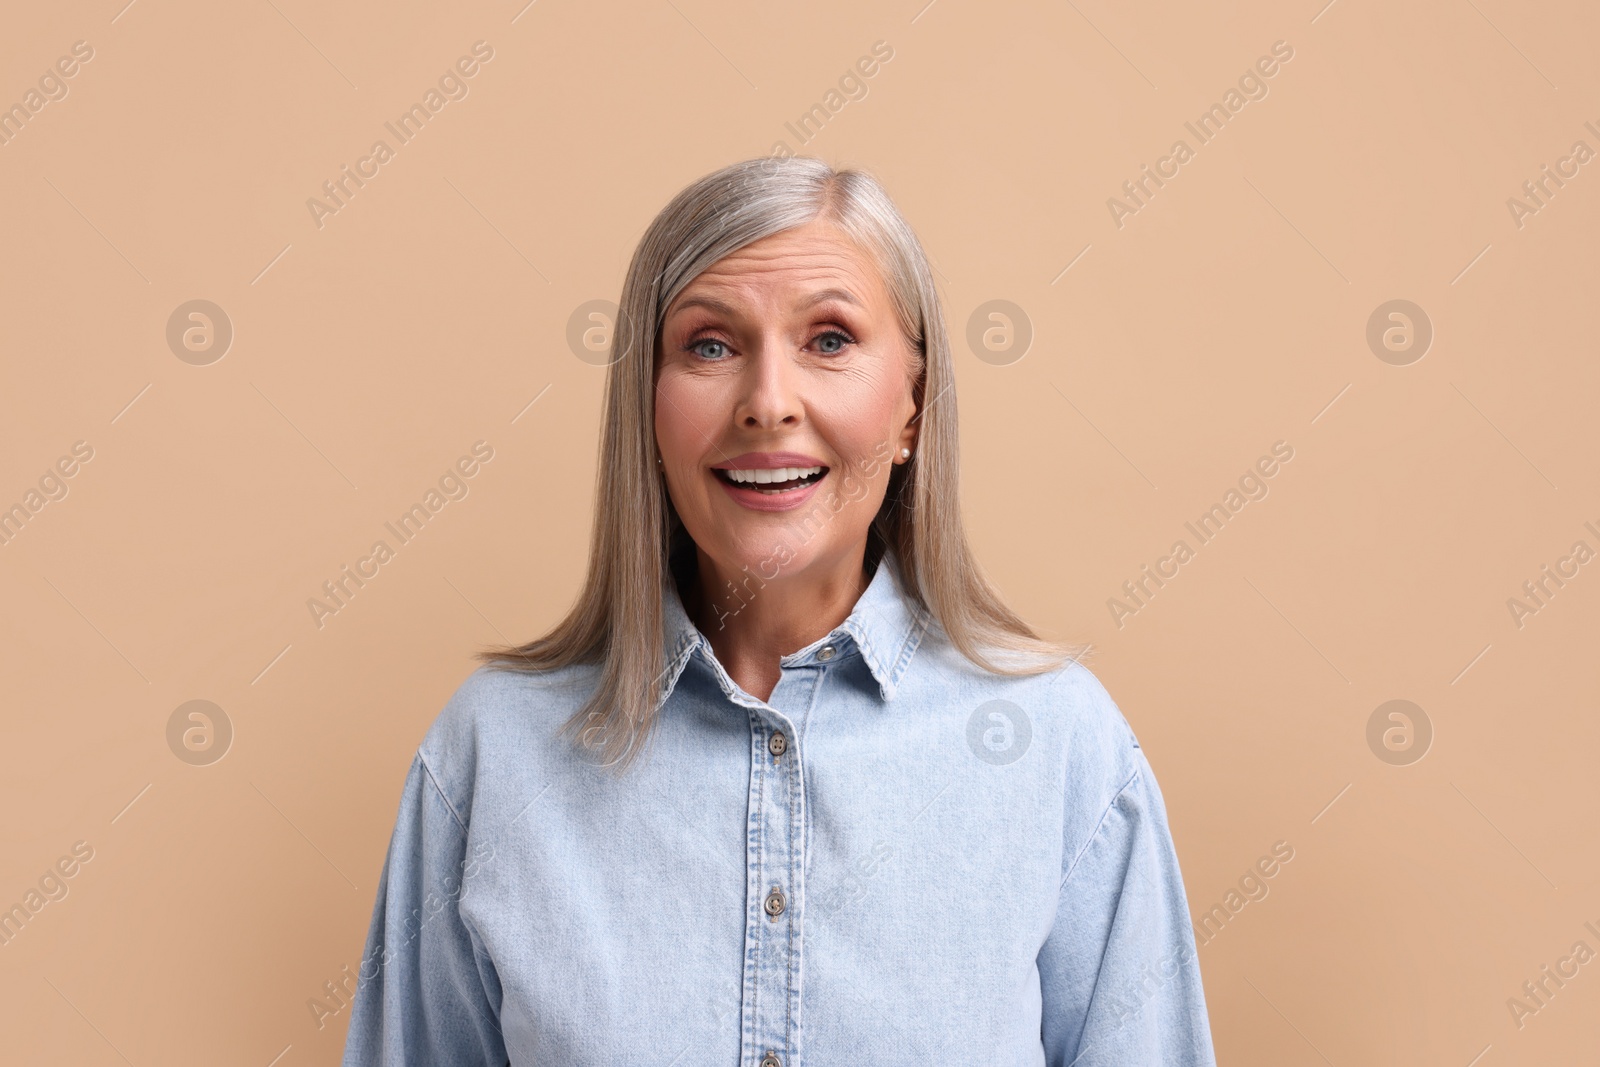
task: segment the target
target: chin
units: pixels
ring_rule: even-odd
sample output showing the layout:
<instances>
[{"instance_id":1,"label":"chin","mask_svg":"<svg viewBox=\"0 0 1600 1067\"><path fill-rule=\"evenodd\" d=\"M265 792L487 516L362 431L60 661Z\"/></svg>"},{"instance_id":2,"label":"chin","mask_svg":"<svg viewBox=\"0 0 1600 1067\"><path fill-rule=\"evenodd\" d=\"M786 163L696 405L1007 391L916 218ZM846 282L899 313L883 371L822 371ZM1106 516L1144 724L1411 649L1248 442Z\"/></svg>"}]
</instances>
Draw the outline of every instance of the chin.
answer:
<instances>
[{"instance_id":1,"label":"chin","mask_svg":"<svg viewBox=\"0 0 1600 1067\"><path fill-rule=\"evenodd\" d=\"M702 552L714 562L717 570L726 576L745 574L764 581L776 581L799 576L827 555L827 546L816 541L802 542L803 531L791 532L769 524L763 529L749 531L748 535L729 544L725 526L711 548L702 548ZM696 542L704 546L708 542Z\"/></svg>"}]
</instances>

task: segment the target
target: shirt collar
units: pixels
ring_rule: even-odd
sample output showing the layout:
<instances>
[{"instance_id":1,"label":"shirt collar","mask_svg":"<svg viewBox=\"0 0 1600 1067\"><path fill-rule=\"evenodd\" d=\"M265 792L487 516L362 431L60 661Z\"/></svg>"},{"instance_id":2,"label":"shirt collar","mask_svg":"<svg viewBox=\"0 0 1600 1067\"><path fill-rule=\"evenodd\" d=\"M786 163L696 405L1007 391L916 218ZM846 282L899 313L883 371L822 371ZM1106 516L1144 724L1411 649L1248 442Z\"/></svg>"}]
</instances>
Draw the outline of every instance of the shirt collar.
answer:
<instances>
[{"instance_id":1,"label":"shirt collar","mask_svg":"<svg viewBox=\"0 0 1600 1067\"><path fill-rule=\"evenodd\" d=\"M853 652L859 653L878 685L883 701L890 701L931 621L931 613L906 592L897 558L892 551L885 551L868 585L849 616L830 633L780 660L782 667L819 666L837 663ZM697 628L687 613L670 572L663 586L663 683L660 699L663 703L671 694L688 661L697 650L712 669L730 698L742 703L754 699L744 695L716 659L708 638Z\"/></svg>"}]
</instances>

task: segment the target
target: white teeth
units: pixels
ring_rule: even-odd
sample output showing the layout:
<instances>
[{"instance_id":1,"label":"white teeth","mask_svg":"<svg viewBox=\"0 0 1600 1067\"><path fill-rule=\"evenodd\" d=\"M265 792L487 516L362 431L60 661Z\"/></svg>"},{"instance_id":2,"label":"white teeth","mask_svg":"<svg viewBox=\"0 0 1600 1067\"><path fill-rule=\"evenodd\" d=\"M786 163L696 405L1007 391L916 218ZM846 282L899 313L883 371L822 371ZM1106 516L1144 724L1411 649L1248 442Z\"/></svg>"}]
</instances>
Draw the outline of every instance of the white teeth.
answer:
<instances>
[{"instance_id":1,"label":"white teeth","mask_svg":"<svg viewBox=\"0 0 1600 1067\"><path fill-rule=\"evenodd\" d=\"M788 481L819 474L825 469L821 466L804 468L749 469L745 470L727 469L722 472L731 481L738 483L751 483L762 484Z\"/></svg>"}]
</instances>

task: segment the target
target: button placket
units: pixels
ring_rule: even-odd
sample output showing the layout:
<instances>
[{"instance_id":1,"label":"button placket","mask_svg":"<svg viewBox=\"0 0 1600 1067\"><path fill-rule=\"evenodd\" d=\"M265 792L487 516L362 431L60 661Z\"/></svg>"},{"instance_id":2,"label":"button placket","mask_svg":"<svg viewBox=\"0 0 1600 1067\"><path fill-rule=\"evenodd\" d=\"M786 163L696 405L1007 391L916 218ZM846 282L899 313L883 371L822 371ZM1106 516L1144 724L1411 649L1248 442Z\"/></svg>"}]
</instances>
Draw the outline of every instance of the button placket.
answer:
<instances>
[{"instance_id":1,"label":"button placket","mask_svg":"<svg viewBox=\"0 0 1600 1067\"><path fill-rule=\"evenodd\" d=\"M805 866L806 796L795 725L803 721L818 697L823 672L816 664L785 669L762 709L753 708L750 717L752 753L749 811L750 828L747 864L746 992L743 1016L743 1062L780 1067L788 1058L800 1056L801 954L800 910Z\"/></svg>"}]
</instances>

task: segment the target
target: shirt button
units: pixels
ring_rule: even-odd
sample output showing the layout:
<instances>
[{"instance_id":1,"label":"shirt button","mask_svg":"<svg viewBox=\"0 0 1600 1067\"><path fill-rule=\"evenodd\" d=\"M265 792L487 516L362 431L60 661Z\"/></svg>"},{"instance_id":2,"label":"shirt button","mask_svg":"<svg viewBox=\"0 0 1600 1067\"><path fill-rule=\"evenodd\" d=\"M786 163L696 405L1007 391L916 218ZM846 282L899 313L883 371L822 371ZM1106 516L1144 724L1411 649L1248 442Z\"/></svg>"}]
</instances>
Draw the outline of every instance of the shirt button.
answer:
<instances>
[{"instance_id":1,"label":"shirt button","mask_svg":"<svg viewBox=\"0 0 1600 1067\"><path fill-rule=\"evenodd\" d=\"M818 659L825 662L834 658L836 651L833 645L826 645L821 648L816 655Z\"/></svg>"},{"instance_id":2,"label":"shirt button","mask_svg":"<svg viewBox=\"0 0 1600 1067\"><path fill-rule=\"evenodd\" d=\"M779 886L774 886L765 899L764 910L774 922L785 909L785 898Z\"/></svg>"},{"instance_id":3,"label":"shirt button","mask_svg":"<svg viewBox=\"0 0 1600 1067\"><path fill-rule=\"evenodd\" d=\"M773 1050L767 1050L765 1055L761 1061L760 1067L782 1067L782 1062Z\"/></svg>"},{"instance_id":4,"label":"shirt button","mask_svg":"<svg viewBox=\"0 0 1600 1067\"><path fill-rule=\"evenodd\" d=\"M788 744L786 737L781 731L775 731L769 739L768 746L770 752L775 758L781 756L786 751Z\"/></svg>"}]
</instances>

